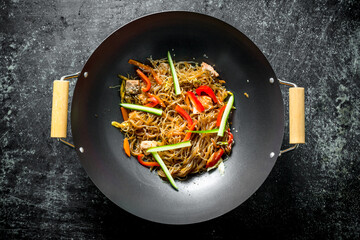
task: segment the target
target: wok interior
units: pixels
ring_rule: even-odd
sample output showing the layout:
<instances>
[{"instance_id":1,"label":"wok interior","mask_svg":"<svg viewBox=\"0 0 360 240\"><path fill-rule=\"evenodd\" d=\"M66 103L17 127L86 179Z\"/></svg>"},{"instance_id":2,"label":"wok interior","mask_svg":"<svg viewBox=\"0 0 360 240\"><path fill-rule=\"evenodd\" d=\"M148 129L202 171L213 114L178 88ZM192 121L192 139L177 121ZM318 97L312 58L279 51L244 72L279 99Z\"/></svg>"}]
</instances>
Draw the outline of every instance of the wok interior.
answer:
<instances>
[{"instance_id":1,"label":"wok interior","mask_svg":"<svg viewBox=\"0 0 360 240\"><path fill-rule=\"evenodd\" d=\"M237 30L223 22L205 15L183 12L168 12L148 16L131 22L110 35L94 52L84 67L75 89L72 106L71 118L74 142L77 149L83 147L84 153L78 152L81 163L96 186L111 200L124 209L142 218L157 222L176 224L184 224L205 221L221 215L233 209L249 198L264 181L270 172L275 162L282 142L284 122L283 115L283 104L278 83L269 84L269 78L276 78L271 66L258 48L246 37ZM121 121L119 88L108 88L120 84L117 73L135 75L134 67L126 62L131 58L143 62L150 56L154 59L165 58L168 50L172 52L174 61L186 60L200 62L204 61L214 66L226 83L226 88L235 94L235 108L231 120L235 142L232 153L225 162L225 175L221 176L217 170L191 176L186 181L177 182L180 191L175 191L167 182L160 179L156 173L140 165L134 157L128 159L122 148L123 134L110 125L112 120ZM268 157L272 151L277 155L272 158ZM88 78L83 77L83 72L88 72ZM244 97L244 92L249 93L249 98Z\"/></svg>"}]
</instances>

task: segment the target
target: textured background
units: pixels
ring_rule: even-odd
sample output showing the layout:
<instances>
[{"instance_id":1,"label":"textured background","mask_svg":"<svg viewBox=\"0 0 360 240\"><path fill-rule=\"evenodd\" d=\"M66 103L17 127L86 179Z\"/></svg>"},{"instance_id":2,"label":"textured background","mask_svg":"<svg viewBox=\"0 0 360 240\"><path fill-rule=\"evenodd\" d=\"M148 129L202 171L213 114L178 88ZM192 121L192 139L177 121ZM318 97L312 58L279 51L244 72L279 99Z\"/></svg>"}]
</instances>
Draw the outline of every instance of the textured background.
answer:
<instances>
[{"instance_id":1,"label":"textured background","mask_svg":"<svg viewBox=\"0 0 360 240\"><path fill-rule=\"evenodd\" d=\"M3 0L0 4L0 144L0 238L53 238L96 239L119 238L128 234L135 236L145 233L149 236L171 235L198 236L209 239L237 238L247 234L253 238L274 237L281 239L351 239L360 238L360 78L360 1L234 1L228 0L210 1L179 1L131 0L117 1L33 0ZM135 217L114 205L94 186L79 163L75 151L49 138L52 90L52 81L66 74L80 71L86 60L105 37L128 22L143 15L166 10L186 10L204 13L221 19L236 27L254 41L267 57L278 77L293 81L306 88L306 136L307 144L279 158L271 174L259 190L246 202L228 214L205 223L187 226L170 226L154 224ZM287 88L282 87L285 105L287 106ZM289 134L285 134L283 146L287 146ZM71 94L76 84L73 80L69 88Z\"/></svg>"}]
</instances>

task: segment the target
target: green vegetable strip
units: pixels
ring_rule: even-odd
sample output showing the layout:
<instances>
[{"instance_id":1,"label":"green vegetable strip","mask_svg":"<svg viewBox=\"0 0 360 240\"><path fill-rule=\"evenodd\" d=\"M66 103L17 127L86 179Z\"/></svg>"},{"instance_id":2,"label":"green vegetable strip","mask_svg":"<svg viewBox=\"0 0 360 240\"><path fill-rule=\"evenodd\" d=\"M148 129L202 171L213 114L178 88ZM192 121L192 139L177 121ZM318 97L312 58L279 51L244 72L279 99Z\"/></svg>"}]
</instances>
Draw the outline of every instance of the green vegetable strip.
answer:
<instances>
[{"instance_id":1,"label":"green vegetable strip","mask_svg":"<svg viewBox=\"0 0 360 240\"><path fill-rule=\"evenodd\" d=\"M178 190L178 187L176 185L174 180L165 164L157 152L152 152L152 154L157 162L158 162L160 166L164 172L168 179L171 185L177 190Z\"/></svg>"},{"instance_id":2,"label":"green vegetable strip","mask_svg":"<svg viewBox=\"0 0 360 240\"><path fill-rule=\"evenodd\" d=\"M177 95L181 94L180 86L179 83L175 69L171 56L169 50L167 54L168 58L168 61L170 66L171 72L173 79L175 94Z\"/></svg>"},{"instance_id":3,"label":"green vegetable strip","mask_svg":"<svg viewBox=\"0 0 360 240\"><path fill-rule=\"evenodd\" d=\"M133 110L137 110L146 112L161 116L162 114L162 109L155 108L143 106L141 105L126 103L120 103L119 105L125 108Z\"/></svg>"},{"instance_id":4,"label":"green vegetable strip","mask_svg":"<svg viewBox=\"0 0 360 240\"><path fill-rule=\"evenodd\" d=\"M221 119L220 128L219 126L218 136L221 136L221 138L224 134L225 129L227 121L231 111L234 101L234 96L231 92L230 94L231 94L227 103Z\"/></svg>"},{"instance_id":5,"label":"green vegetable strip","mask_svg":"<svg viewBox=\"0 0 360 240\"><path fill-rule=\"evenodd\" d=\"M171 150L175 149L184 148L182 147L187 147L191 146L191 142L189 141L184 141L186 142L182 142L174 144L168 145L164 145L162 146L149 148L147 151L148 153Z\"/></svg>"},{"instance_id":6,"label":"green vegetable strip","mask_svg":"<svg viewBox=\"0 0 360 240\"><path fill-rule=\"evenodd\" d=\"M187 131L185 132L198 133L218 133L219 129L212 129L210 130L193 131Z\"/></svg>"}]
</instances>

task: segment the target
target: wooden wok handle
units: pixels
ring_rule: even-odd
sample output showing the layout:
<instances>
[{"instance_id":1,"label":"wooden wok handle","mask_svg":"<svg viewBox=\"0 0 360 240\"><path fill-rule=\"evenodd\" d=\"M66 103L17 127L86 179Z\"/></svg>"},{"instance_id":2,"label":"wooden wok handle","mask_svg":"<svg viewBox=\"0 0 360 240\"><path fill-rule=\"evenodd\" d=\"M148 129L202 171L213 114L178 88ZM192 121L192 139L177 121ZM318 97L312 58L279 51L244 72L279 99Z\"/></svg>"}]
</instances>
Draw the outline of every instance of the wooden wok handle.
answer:
<instances>
[{"instance_id":1,"label":"wooden wok handle","mask_svg":"<svg viewBox=\"0 0 360 240\"><path fill-rule=\"evenodd\" d=\"M54 138L66 138L67 132L68 105L69 85L69 81L57 80L56 79L53 83L53 99L52 106L51 129L51 137Z\"/></svg>"},{"instance_id":2,"label":"wooden wok handle","mask_svg":"<svg viewBox=\"0 0 360 240\"><path fill-rule=\"evenodd\" d=\"M289 140L290 144L304 144L305 142L305 105L304 88L300 87L292 87L290 88L289 89Z\"/></svg>"}]
</instances>

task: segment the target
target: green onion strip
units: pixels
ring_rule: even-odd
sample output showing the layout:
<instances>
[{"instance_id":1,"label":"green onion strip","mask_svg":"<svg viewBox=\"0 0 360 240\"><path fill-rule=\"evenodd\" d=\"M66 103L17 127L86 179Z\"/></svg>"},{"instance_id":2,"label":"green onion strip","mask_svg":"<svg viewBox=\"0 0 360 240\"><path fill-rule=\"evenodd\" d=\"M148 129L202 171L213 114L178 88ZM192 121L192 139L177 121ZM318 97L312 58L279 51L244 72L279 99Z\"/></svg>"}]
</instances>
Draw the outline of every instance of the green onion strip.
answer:
<instances>
[{"instance_id":1,"label":"green onion strip","mask_svg":"<svg viewBox=\"0 0 360 240\"><path fill-rule=\"evenodd\" d=\"M184 141L186 142L182 142L174 144L168 145L164 145L162 146L149 148L147 151L149 153L154 152L165 151L177 149L191 146L191 142L189 141Z\"/></svg>"},{"instance_id":2,"label":"green onion strip","mask_svg":"<svg viewBox=\"0 0 360 240\"><path fill-rule=\"evenodd\" d=\"M178 190L178 187L177 187L173 178L171 175L171 174L163 161L157 152L152 152L152 154L157 162L158 162L160 166L164 172L168 179L171 185L177 190Z\"/></svg>"},{"instance_id":3,"label":"green onion strip","mask_svg":"<svg viewBox=\"0 0 360 240\"><path fill-rule=\"evenodd\" d=\"M224 134L227 121L234 103L234 96L231 92L230 94L231 94L227 103L221 119L220 128L219 126L218 136L221 136L221 138Z\"/></svg>"},{"instance_id":4,"label":"green onion strip","mask_svg":"<svg viewBox=\"0 0 360 240\"><path fill-rule=\"evenodd\" d=\"M127 109L136 110L151 113L156 115L161 116L163 111L162 110L162 109L155 108L143 106L142 105L126 103L120 103L119 105Z\"/></svg>"},{"instance_id":5,"label":"green onion strip","mask_svg":"<svg viewBox=\"0 0 360 240\"><path fill-rule=\"evenodd\" d=\"M207 130L193 131L186 130L186 132L197 133L218 133L219 129L210 129L212 130Z\"/></svg>"},{"instance_id":6,"label":"green onion strip","mask_svg":"<svg viewBox=\"0 0 360 240\"><path fill-rule=\"evenodd\" d=\"M175 69L171 56L170 52L168 51L167 55L168 57L168 61L170 66L171 72L173 79L175 94L177 95L181 94L180 86L179 83L177 75Z\"/></svg>"}]
</instances>

